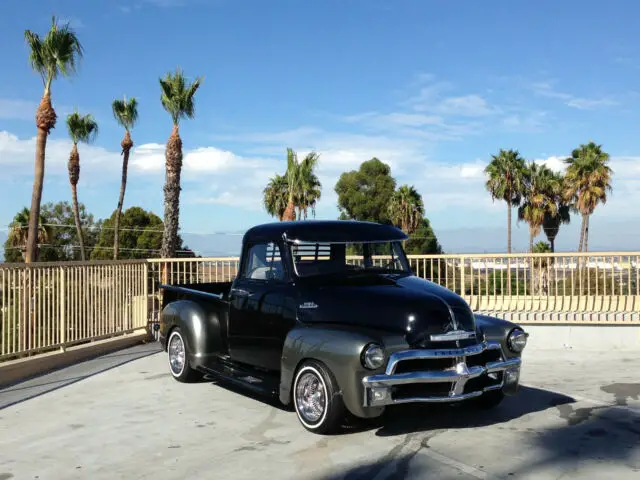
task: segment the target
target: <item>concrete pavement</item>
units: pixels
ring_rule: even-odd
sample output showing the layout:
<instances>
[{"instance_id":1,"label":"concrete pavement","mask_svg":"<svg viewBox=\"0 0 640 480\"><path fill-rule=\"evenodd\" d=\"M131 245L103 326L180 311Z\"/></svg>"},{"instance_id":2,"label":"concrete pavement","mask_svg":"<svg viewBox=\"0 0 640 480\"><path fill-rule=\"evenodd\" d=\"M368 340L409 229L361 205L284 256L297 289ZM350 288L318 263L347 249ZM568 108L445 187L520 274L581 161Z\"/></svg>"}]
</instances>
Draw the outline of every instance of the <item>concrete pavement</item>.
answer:
<instances>
[{"instance_id":1,"label":"concrete pavement","mask_svg":"<svg viewBox=\"0 0 640 480\"><path fill-rule=\"evenodd\" d=\"M324 437L305 432L293 413L210 380L188 386L174 381L167 372L166 356L150 343L108 355L0 391L0 479L171 479L176 478L229 479L260 478L281 479L483 478L588 479L640 479L640 352L526 351L522 392L491 412L480 412L442 406L420 406L391 409L380 422L364 423L338 436Z\"/></svg>"}]
</instances>

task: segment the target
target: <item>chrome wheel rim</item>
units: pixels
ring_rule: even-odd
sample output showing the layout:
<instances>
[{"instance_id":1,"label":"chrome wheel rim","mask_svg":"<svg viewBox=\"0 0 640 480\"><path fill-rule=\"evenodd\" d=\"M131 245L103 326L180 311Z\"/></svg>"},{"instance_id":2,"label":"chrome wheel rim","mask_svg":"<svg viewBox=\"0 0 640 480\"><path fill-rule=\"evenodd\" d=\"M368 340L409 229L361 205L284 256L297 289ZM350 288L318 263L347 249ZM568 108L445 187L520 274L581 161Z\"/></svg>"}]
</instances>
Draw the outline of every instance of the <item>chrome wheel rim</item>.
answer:
<instances>
[{"instance_id":1,"label":"chrome wheel rim","mask_svg":"<svg viewBox=\"0 0 640 480\"><path fill-rule=\"evenodd\" d=\"M298 411L303 418L310 422L315 422L319 420L324 413L326 406L326 394L323 383L317 375L313 373L307 372L300 377L296 387L296 403Z\"/></svg>"},{"instance_id":2,"label":"chrome wheel rim","mask_svg":"<svg viewBox=\"0 0 640 480\"><path fill-rule=\"evenodd\" d=\"M174 375L180 375L184 367L185 361L185 356L184 345L182 339L179 335L175 334L170 339L168 351L169 355L169 361L171 370Z\"/></svg>"}]
</instances>

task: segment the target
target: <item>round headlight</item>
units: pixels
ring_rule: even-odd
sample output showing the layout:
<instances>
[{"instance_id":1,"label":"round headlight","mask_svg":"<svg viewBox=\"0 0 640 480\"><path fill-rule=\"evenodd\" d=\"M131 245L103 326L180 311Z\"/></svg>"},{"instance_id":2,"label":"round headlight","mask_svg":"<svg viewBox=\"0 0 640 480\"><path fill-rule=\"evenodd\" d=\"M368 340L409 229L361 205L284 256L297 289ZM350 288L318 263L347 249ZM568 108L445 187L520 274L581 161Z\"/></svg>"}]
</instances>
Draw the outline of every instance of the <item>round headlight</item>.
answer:
<instances>
[{"instance_id":1,"label":"round headlight","mask_svg":"<svg viewBox=\"0 0 640 480\"><path fill-rule=\"evenodd\" d=\"M362 362L365 367L369 369L376 369L382 367L384 364L385 358L385 354L383 349L380 345L374 344L368 344L364 349L362 355Z\"/></svg>"},{"instance_id":2,"label":"round headlight","mask_svg":"<svg viewBox=\"0 0 640 480\"><path fill-rule=\"evenodd\" d=\"M507 343L509 347L512 351L517 353L522 352L526 345L527 341L528 333L526 333L520 329L513 329L509 335Z\"/></svg>"}]
</instances>

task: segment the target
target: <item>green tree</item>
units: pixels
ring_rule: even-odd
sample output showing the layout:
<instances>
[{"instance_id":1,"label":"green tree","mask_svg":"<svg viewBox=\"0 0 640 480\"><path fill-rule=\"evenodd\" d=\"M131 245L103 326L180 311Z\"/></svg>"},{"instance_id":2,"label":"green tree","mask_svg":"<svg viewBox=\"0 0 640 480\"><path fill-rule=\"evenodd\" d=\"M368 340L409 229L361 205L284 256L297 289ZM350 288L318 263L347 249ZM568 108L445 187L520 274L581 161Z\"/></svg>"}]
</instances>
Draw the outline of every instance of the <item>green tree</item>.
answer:
<instances>
[{"instance_id":1,"label":"green tree","mask_svg":"<svg viewBox=\"0 0 640 480\"><path fill-rule=\"evenodd\" d=\"M550 169L544 165L531 162L525 168L523 177L524 187L524 195L522 203L518 209L518 220L526 222L529 226L529 251L533 253L533 242L535 237L540 233L546 213L554 216L558 214L557 205L555 199L562 189L562 184Z\"/></svg>"},{"instance_id":2,"label":"green tree","mask_svg":"<svg viewBox=\"0 0 640 480\"><path fill-rule=\"evenodd\" d=\"M285 177L278 174L275 174L271 179L263 191L263 204L268 214L279 219L279 221L283 221L285 211L288 204L288 194L287 181Z\"/></svg>"},{"instance_id":3,"label":"green tree","mask_svg":"<svg viewBox=\"0 0 640 480\"><path fill-rule=\"evenodd\" d=\"M72 199L82 262L86 259L83 233L80 220L77 193L77 185L79 180L80 170L80 158L77 146L79 142L90 143L94 141L98 133L98 126L93 116L89 114L82 116L77 111L68 115L66 123L69 135L73 141L73 145L68 164L69 179L72 192Z\"/></svg>"},{"instance_id":4,"label":"green tree","mask_svg":"<svg viewBox=\"0 0 640 480\"><path fill-rule=\"evenodd\" d=\"M507 203L507 252L511 254L512 207L520 205L523 189L523 176L525 168L525 162L517 150L508 150L500 149L497 155L492 155L492 160L485 169L485 173L487 177L485 186L490 193L493 200L500 200Z\"/></svg>"},{"instance_id":5,"label":"green tree","mask_svg":"<svg viewBox=\"0 0 640 480\"><path fill-rule=\"evenodd\" d=\"M579 245L578 251L582 251L584 243L584 251L588 251L588 237L589 217L594 211L598 204L605 204L607 200L607 193L612 191L611 183L613 172L608 163L610 159L609 154L603 151L601 145L591 142L582 145L572 151L572 155L564 161L567 165L565 178L564 197L565 201L570 202L575 210L582 215L582 221Z\"/></svg>"},{"instance_id":6,"label":"green tree","mask_svg":"<svg viewBox=\"0 0 640 480\"><path fill-rule=\"evenodd\" d=\"M413 186L403 185L394 192L391 198L389 205L389 216L394 225L398 226L402 230L409 235L415 232L420 225L424 216L424 204L421 196Z\"/></svg>"},{"instance_id":7,"label":"green tree","mask_svg":"<svg viewBox=\"0 0 640 480\"><path fill-rule=\"evenodd\" d=\"M113 115L117 123L125 129L125 134L121 144L123 158L122 169L121 184L115 219L114 234L114 244L113 259L117 261L119 250L119 223L123 205L126 187L128 166L130 151L134 144L131 138L130 131L135 124L138 118L138 104L136 98L126 99L126 97L122 100L117 99L112 102L112 109Z\"/></svg>"},{"instance_id":8,"label":"green tree","mask_svg":"<svg viewBox=\"0 0 640 480\"><path fill-rule=\"evenodd\" d=\"M26 254L27 237L29 218L29 209L25 207L15 215L13 220L9 225L9 229L8 236L5 242L4 251L5 262L14 263L24 261ZM41 213L39 221L38 232L38 244L47 243L52 235L51 227L47 225L47 220Z\"/></svg>"},{"instance_id":9,"label":"green tree","mask_svg":"<svg viewBox=\"0 0 640 480\"><path fill-rule=\"evenodd\" d=\"M83 49L75 33L70 27L68 23L61 26L57 24L55 16L51 26L46 35L42 38L36 33L26 29L24 36L30 52L29 57L29 62L33 70L40 75L44 86L44 92L35 115L37 130L35 157L35 171L32 194L25 260L28 264L37 257L37 245L42 193L43 189L45 166L45 157L47 138L50 132L55 126L57 117L51 101L51 86L53 82L59 75L68 76L76 70L77 60L83 56Z\"/></svg>"},{"instance_id":10,"label":"green tree","mask_svg":"<svg viewBox=\"0 0 640 480\"><path fill-rule=\"evenodd\" d=\"M558 234L561 224L570 224L570 205L563 199L564 177L560 174L554 173L556 183L561 186L561 191L553 193L553 201L556 205L555 214L550 211L545 212L545 214L542 226L545 234L549 242L551 252L555 252L555 240Z\"/></svg>"},{"instance_id":11,"label":"green tree","mask_svg":"<svg viewBox=\"0 0 640 480\"><path fill-rule=\"evenodd\" d=\"M166 166L166 176L164 190L164 230L161 253L163 258L169 258L175 256L178 244L180 182L183 156L182 147L182 142L179 132L179 124L181 119L186 118L192 119L195 115L195 95L202 82L202 78L196 78L192 84L188 82L179 68L175 73L168 73L159 80L161 88L161 102L164 109L170 114L173 125L172 132L167 142L165 154Z\"/></svg>"},{"instance_id":12,"label":"green tree","mask_svg":"<svg viewBox=\"0 0 640 480\"><path fill-rule=\"evenodd\" d=\"M375 157L360 164L360 169L342 173L335 186L335 191L338 195L338 207L341 213L340 218L375 222L387 224L391 223L388 207L396 187L396 181L391 175L390 167Z\"/></svg>"},{"instance_id":13,"label":"green tree","mask_svg":"<svg viewBox=\"0 0 640 480\"><path fill-rule=\"evenodd\" d=\"M42 245L39 246L36 261L61 262L81 259L77 241L74 210L71 202L60 202L54 203L50 202L42 205L40 222L41 240ZM80 222L82 226L86 252L88 257L97 241L101 221L96 222L91 214L87 212L83 204L79 204ZM21 248L14 237L8 237L4 245L4 258L6 262L23 262L24 260L20 252ZM15 215L12 225L23 225L22 231L26 232L25 216L29 211L25 208Z\"/></svg>"},{"instance_id":14,"label":"green tree","mask_svg":"<svg viewBox=\"0 0 640 480\"><path fill-rule=\"evenodd\" d=\"M442 248L433 230L429 220L427 218L423 218L417 228L406 242L404 247L407 254L412 255L443 254Z\"/></svg>"},{"instance_id":15,"label":"green tree","mask_svg":"<svg viewBox=\"0 0 640 480\"><path fill-rule=\"evenodd\" d=\"M125 210L120 217L120 259L141 259L159 257L162 250L164 226L160 217L137 206L133 206ZM112 249L114 244L114 229L117 210L114 210L111 216L103 222L96 245L91 256L91 260L107 260L113 257ZM178 234L175 257L194 257L193 253L183 243L182 238Z\"/></svg>"}]
</instances>

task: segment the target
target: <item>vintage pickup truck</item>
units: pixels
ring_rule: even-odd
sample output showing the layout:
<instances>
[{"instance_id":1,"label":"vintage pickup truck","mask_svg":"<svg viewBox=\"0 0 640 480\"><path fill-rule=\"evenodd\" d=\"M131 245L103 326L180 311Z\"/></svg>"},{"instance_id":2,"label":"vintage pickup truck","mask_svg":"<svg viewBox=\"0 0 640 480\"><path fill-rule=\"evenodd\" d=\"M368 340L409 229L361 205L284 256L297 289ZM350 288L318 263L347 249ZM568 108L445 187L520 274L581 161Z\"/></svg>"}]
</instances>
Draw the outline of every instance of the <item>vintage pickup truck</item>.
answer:
<instances>
[{"instance_id":1,"label":"vintage pickup truck","mask_svg":"<svg viewBox=\"0 0 640 480\"><path fill-rule=\"evenodd\" d=\"M272 396L296 412L299 420L308 431L326 434L340 427L349 414L363 419L381 416L386 406L414 402L461 402L486 408L496 406L505 396L518 392L521 356L529 335L516 324L496 318L475 314L460 296L439 285L413 275L401 243L408 237L396 227L367 222L311 220L265 224L251 228L244 234L238 272L233 282L164 285L162 310L159 322L159 339L168 356L169 372L180 382L194 381L206 374L227 379Z\"/></svg>"}]
</instances>

